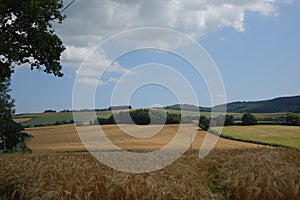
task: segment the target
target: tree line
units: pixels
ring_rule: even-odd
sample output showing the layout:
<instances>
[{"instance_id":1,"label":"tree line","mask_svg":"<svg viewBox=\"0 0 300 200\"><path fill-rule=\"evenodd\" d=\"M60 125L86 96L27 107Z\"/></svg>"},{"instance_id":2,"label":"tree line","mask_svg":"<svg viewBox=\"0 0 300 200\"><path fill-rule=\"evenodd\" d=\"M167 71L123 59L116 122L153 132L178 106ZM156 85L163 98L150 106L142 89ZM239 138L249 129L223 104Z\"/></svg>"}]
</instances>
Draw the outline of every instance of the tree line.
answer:
<instances>
[{"instance_id":1,"label":"tree line","mask_svg":"<svg viewBox=\"0 0 300 200\"><path fill-rule=\"evenodd\" d=\"M268 124L266 123L259 123L255 115L254 115L250 113L244 113L242 117L240 123L237 123L232 115L217 115L219 116L213 118L209 118L203 115L201 115L199 120L199 124L198 124L200 128L207 131L210 127L222 126L237 125L251 125L264 124ZM283 118L280 122L274 123L271 124L287 125L291 125L300 126L300 119L299 115L293 114L287 114L287 116Z\"/></svg>"},{"instance_id":2,"label":"tree line","mask_svg":"<svg viewBox=\"0 0 300 200\"><path fill-rule=\"evenodd\" d=\"M124 111L118 112L110 115L110 117L106 118L97 118L94 122L90 122L90 124L98 124L102 125L109 124L135 124L139 125L160 124L179 124L181 121L181 115L167 112L166 113L158 109L159 110L147 109L135 109L137 110Z\"/></svg>"}]
</instances>

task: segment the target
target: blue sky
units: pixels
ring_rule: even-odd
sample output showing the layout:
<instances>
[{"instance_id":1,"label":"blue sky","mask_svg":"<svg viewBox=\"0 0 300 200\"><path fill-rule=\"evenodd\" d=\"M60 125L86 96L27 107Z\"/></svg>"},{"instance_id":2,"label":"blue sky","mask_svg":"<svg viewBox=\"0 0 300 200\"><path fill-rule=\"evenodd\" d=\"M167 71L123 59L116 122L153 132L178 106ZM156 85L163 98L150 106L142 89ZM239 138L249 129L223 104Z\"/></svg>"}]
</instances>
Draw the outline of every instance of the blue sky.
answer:
<instances>
[{"instance_id":1,"label":"blue sky","mask_svg":"<svg viewBox=\"0 0 300 200\"><path fill-rule=\"evenodd\" d=\"M178 1L175 7L181 6L180 13L174 12L180 20L169 24L164 12L152 13L152 19L145 11L141 11L143 5L137 6L123 3L115 4L107 0L100 3L93 5L81 5L80 1L75 2L66 12L68 17L63 25L56 26L57 31L67 47L66 51L62 58L64 77L58 78L24 66L17 69L12 78L11 92L16 101L16 113L41 112L47 109L61 110L66 109L72 109L72 96L74 84L79 67L90 50L106 38L121 31L146 26L156 26L174 29L188 35L200 43L208 53L216 64L221 74L226 91L226 101L253 100L268 99L281 96L300 95L300 81L299 77L300 71L300 28L298 24L300 19L300 1L294 1L288 4L275 1L270 4L266 1L253 1L253 5L231 5L229 0L226 4L215 4L207 6L198 5L201 12L195 12L198 8L189 4L181 5ZM111 72L106 74L103 81L98 84L95 99L95 107L100 108L109 107L111 100L112 92L116 82L122 75L135 66L154 62L170 66L177 70L189 80L198 97L200 105L211 106L210 98L205 83L201 78L194 75L187 62L166 52L142 50L130 53L123 56L118 59ZM137 90L131 97L130 102L134 107L148 107L156 104L167 105L177 103L176 96L166 88L155 85L146 85ZM111 15L97 10L93 13L91 9L97 5L101 6L99 8L122 14L118 9L133 9L131 15L125 16ZM99 54L95 54L99 62L108 63L109 59ZM198 14L205 18L205 26L197 25L202 22L197 21ZM153 1L153 12L159 12L154 7L159 5ZM88 76L90 82L82 81L82 83L90 83L93 77ZM174 4L164 5L169 9ZM161 20L152 20L154 15ZM109 55L108 52L101 53ZM210 17L212 12L214 17ZM191 25L186 27L186 23Z\"/></svg>"}]
</instances>

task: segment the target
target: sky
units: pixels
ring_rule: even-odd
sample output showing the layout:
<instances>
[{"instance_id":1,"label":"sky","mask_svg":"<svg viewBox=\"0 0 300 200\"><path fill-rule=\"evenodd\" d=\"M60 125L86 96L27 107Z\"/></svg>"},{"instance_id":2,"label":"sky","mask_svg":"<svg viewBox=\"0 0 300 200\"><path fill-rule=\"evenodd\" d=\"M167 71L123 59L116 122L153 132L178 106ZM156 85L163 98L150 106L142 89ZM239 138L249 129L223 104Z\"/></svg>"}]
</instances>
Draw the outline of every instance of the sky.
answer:
<instances>
[{"instance_id":1,"label":"sky","mask_svg":"<svg viewBox=\"0 0 300 200\"><path fill-rule=\"evenodd\" d=\"M135 1L105 0L101 1L95 0L86 1L82 0L76 0L64 13L67 17L62 24L55 24L55 30L64 43L66 49L61 58L63 69L64 77L60 78L35 70L31 71L26 65L17 68L12 77L11 92L12 96L15 100L16 113L23 113L42 112L48 109L58 110L77 108L104 108L111 105L130 104L134 107L147 107L171 105L177 103L189 103L204 106L211 106L220 103L214 98L219 98L227 102L269 99L282 96L300 95L300 42L299 35L300 1L268 0L219 0L187 1L171 0ZM194 66L187 58L200 60L199 66ZM199 48L192 50L188 46L194 42L199 43ZM203 74L194 69L200 66ZM71 1L65 0L65 6ZM144 27L161 27L152 29ZM133 51L126 52L129 48Z\"/></svg>"}]
</instances>

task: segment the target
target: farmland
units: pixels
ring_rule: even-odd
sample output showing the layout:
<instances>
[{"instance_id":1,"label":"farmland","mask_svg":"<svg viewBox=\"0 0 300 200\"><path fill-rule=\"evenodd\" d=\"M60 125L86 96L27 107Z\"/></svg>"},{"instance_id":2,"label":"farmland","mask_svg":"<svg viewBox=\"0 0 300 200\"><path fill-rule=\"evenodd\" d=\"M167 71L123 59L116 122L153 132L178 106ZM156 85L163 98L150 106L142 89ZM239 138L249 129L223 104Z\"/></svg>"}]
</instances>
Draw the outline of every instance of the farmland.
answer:
<instances>
[{"instance_id":1,"label":"farmland","mask_svg":"<svg viewBox=\"0 0 300 200\"><path fill-rule=\"evenodd\" d=\"M58 113L41 113L23 114L19 114L14 116L14 120L16 120L20 122L26 127L31 127L43 125L44 126L54 125L57 122L66 122L68 123L73 120L73 116L72 112L60 112ZM285 117L287 113L255 113L254 115L256 116L259 121L264 122L264 121L269 122L273 120L275 120L281 117ZM199 112L189 111L181 111L184 113L183 116L187 117L191 120L196 117L199 116ZM97 113L96 111L96 116L100 118L107 118L111 115L112 111L98 111ZM82 121L86 124L88 124L90 120L94 120L88 117L88 113L82 112L81 113ZM236 121L241 119L243 114L241 113L227 113L228 115L232 115ZM165 111L167 112L176 114L180 114L180 110L175 110L169 109ZM210 112L201 112L200 114L205 116L210 117ZM119 111L113 111L116 112L121 112Z\"/></svg>"},{"instance_id":2,"label":"farmland","mask_svg":"<svg viewBox=\"0 0 300 200\"><path fill-rule=\"evenodd\" d=\"M82 152L74 153L28 154L0 155L0 182L1 186L0 193L3 198L14 199L267 199L284 199L297 200L300 194L300 151L295 149L269 148L242 148L238 149L217 149L212 152L204 159L199 159L197 152L188 152L174 163L160 170L148 173L132 174L116 171L96 161L90 154Z\"/></svg>"},{"instance_id":3,"label":"farmland","mask_svg":"<svg viewBox=\"0 0 300 200\"><path fill-rule=\"evenodd\" d=\"M206 134L211 134L201 130L197 130L192 146L184 155L172 164L157 171L138 174L133 174L117 171L99 162L90 154L86 151L79 137L74 124L28 128L25 131L34 137L27 143L33 154L0 154L0 198L15 199L267 199L298 199L300 192L300 148L289 148L271 147L220 138L215 147L203 160L198 157L199 150ZM171 141L177 133L179 125L166 125L155 135L149 138L137 138L127 135L116 125L105 125L101 126L106 136L116 145L126 150L140 153L158 150ZM297 140L294 136L299 136L299 127L286 126L260 125L258 126L232 126L224 128L224 134L233 134L237 137L243 133L252 139L257 135L259 140L267 140L276 136L278 141L285 141L285 136ZM146 135L160 125L142 126L123 125L129 130ZM98 125L76 127L89 135L96 133L99 127ZM187 131L195 130L195 126L191 124L184 124ZM21 116L26 119L34 116ZM47 113L48 117L56 113ZM189 133L184 136L189 138ZM293 146L294 142L287 145Z\"/></svg>"},{"instance_id":4,"label":"farmland","mask_svg":"<svg viewBox=\"0 0 300 200\"><path fill-rule=\"evenodd\" d=\"M275 145L279 145L300 148L300 127L298 126L290 126L268 125L257 125L255 126L232 126L224 127L222 131L222 135L225 137L230 137L247 141L262 142L269 144Z\"/></svg>"},{"instance_id":5,"label":"farmland","mask_svg":"<svg viewBox=\"0 0 300 200\"><path fill-rule=\"evenodd\" d=\"M81 142L74 125L66 125L34 128L27 129L26 132L34 136L27 145L32 149L33 153L46 152L57 152L70 151L83 150L84 148ZM178 129L178 125L167 125L157 134L149 139L145 139L132 137L126 134L116 125L106 125L101 127L108 138L116 145L124 149L128 150L143 151L147 150L151 151L159 149L171 141L171 140L175 135ZM258 145L234 141L226 139L220 138L215 148L223 149L263 147ZM198 150L203 141L204 138L207 133L201 130L198 130L193 143L192 146L194 150ZM97 132L97 126L85 126L79 127L81 131L92 132ZM143 130L144 133L152 130L156 127L153 124L152 126ZM193 125L184 125L190 127L189 131L193 129ZM126 128L130 128L129 124ZM185 136L189 138L189 135ZM137 131L139 131L137 126Z\"/></svg>"}]
</instances>

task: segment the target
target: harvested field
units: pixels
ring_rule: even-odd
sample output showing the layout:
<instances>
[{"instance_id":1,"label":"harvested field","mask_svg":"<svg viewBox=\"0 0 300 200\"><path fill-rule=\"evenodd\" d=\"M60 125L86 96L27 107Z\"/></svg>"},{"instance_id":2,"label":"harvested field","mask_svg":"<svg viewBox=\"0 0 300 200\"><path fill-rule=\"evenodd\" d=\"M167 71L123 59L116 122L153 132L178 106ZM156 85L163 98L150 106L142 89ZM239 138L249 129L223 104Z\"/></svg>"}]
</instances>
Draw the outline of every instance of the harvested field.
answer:
<instances>
[{"instance_id":1,"label":"harvested field","mask_svg":"<svg viewBox=\"0 0 300 200\"><path fill-rule=\"evenodd\" d=\"M75 126L73 124L69 125L53 126L48 127L32 128L26 129L26 132L34 136L29 142L28 145L34 153L72 151L84 150L85 149L77 133ZM174 137L178 129L178 125L167 125L158 133L152 137L148 138L138 138L127 135L116 125L103 125L102 128L107 137L116 145L126 150L149 151L158 150L170 142ZM219 138L218 142L215 147L218 149L247 148L254 148L261 147L261 145L252 144ZM195 150L199 150L204 138L207 133L204 131L198 130L191 148ZM135 131L130 124L125 127L132 132L141 132L141 134L146 134L156 128L153 124L152 127L145 126L142 130L137 126ZM99 126L84 126L82 127L78 127L80 130L92 135L97 133ZM196 128L192 125L185 125L187 128L187 132L184 136L190 138L189 132Z\"/></svg>"},{"instance_id":2,"label":"harvested field","mask_svg":"<svg viewBox=\"0 0 300 200\"><path fill-rule=\"evenodd\" d=\"M18 123L22 123L28 121L29 121L33 118L17 118L12 120L14 120L14 121Z\"/></svg>"}]
</instances>

